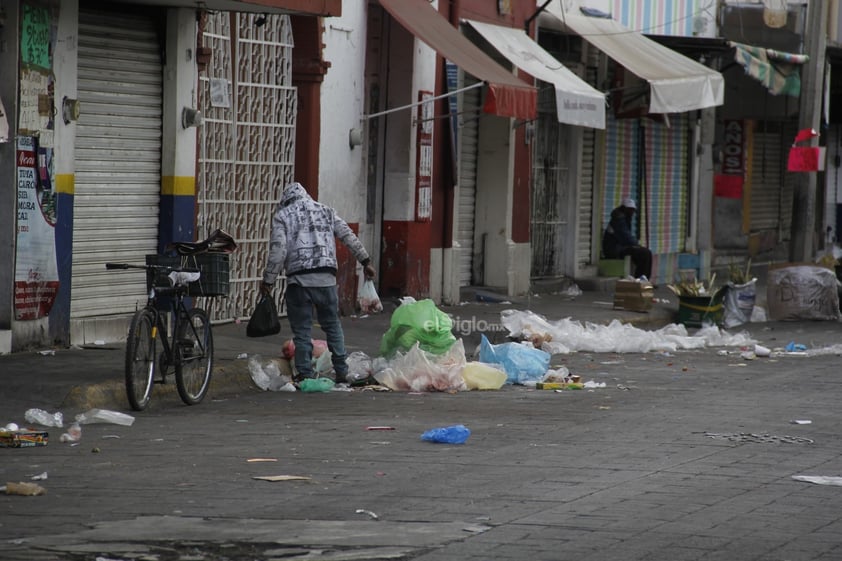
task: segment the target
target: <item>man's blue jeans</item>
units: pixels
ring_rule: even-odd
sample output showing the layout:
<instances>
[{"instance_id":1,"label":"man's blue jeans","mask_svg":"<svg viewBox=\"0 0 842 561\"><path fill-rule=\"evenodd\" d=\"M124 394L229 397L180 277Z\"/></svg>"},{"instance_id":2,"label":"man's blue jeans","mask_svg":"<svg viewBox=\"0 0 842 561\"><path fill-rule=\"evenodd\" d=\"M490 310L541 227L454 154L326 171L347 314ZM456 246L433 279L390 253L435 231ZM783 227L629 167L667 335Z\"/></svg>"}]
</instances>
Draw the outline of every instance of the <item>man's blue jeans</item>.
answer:
<instances>
[{"instance_id":1,"label":"man's blue jeans","mask_svg":"<svg viewBox=\"0 0 842 561\"><path fill-rule=\"evenodd\" d=\"M338 379L344 378L348 371L344 341L344 334L339 319L337 286L321 287L304 287L297 284L288 284L285 295L288 319L292 330L295 347L295 366L300 378L313 378L312 351L313 353L312 337L313 313L315 308L316 317L325 334L328 349L331 353L333 367Z\"/></svg>"}]
</instances>

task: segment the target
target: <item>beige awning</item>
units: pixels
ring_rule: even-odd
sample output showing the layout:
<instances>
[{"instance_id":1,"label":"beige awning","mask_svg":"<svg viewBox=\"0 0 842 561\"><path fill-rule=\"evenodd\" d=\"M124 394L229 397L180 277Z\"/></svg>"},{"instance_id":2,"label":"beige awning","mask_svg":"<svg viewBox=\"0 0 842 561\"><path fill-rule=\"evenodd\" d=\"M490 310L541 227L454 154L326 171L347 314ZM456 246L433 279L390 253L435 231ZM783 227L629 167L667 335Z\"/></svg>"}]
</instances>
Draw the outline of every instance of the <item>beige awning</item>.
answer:
<instances>
[{"instance_id":1,"label":"beige awning","mask_svg":"<svg viewBox=\"0 0 842 561\"><path fill-rule=\"evenodd\" d=\"M506 27L469 20L465 20L506 58L513 64L536 78L553 85L555 89L558 121L565 123L602 129L605 129L605 95L585 82L541 47L521 29Z\"/></svg>"},{"instance_id":2,"label":"beige awning","mask_svg":"<svg viewBox=\"0 0 842 561\"><path fill-rule=\"evenodd\" d=\"M558 3L553 3L545 9L568 28L602 51L633 74L648 82L650 89L650 99L649 112L654 113L677 113L721 105L724 101L724 80L721 74L626 27L612 19L585 16L563 12Z\"/></svg>"}]
</instances>

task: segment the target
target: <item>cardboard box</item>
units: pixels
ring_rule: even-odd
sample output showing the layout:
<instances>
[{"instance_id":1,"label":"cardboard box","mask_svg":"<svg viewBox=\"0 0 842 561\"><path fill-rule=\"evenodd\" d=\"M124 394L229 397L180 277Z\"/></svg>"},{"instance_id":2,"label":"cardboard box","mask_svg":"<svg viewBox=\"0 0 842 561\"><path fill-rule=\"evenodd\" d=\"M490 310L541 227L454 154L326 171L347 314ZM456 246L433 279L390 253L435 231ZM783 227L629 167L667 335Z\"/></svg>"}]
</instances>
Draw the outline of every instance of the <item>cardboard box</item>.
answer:
<instances>
[{"instance_id":1,"label":"cardboard box","mask_svg":"<svg viewBox=\"0 0 842 561\"><path fill-rule=\"evenodd\" d=\"M615 285L614 308L640 312L647 312L652 308L654 295L654 288L651 283L626 280L618 280Z\"/></svg>"},{"instance_id":2,"label":"cardboard box","mask_svg":"<svg viewBox=\"0 0 842 561\"><path fill-rule=\"evenodd\" d=\"M46 446L48 442L48 432L44 431L26 430L11 431L0 429L0 447L9 448L18 448L42 446Z\"/></svg>"}]
</instances>

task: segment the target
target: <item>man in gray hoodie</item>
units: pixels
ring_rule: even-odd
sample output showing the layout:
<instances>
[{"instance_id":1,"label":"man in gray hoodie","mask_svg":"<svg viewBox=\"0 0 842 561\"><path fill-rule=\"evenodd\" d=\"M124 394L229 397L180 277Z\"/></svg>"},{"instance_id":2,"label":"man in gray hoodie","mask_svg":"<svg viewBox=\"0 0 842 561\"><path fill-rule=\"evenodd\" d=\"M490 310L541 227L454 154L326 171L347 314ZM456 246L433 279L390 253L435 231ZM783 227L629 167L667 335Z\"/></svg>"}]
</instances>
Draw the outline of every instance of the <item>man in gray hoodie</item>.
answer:
<instances>
[{"instance_id":1,"label":"man in gray hoodie","mask_svg":"<svg viewBox=\"0 0 842 561\"><path fill-rule=\"evenodd\" d=\"M269 254L260 289L263 294L269 295L279 274L285 270L287 279L286 300L287 312L295 346L294 360L298 379L313 378L312 353L313 349L311 337L314 310L325 335L337 382L345 381L348 371L343 333L339 318L338 297L336 282L337 263L335 238L340 239L362 265L366 279L373 279L376 273L366 249L345 221L340 218L333 209L314 200L300 183L296 182L286 186L273 218Z\"/></svg>"}]
</instances>

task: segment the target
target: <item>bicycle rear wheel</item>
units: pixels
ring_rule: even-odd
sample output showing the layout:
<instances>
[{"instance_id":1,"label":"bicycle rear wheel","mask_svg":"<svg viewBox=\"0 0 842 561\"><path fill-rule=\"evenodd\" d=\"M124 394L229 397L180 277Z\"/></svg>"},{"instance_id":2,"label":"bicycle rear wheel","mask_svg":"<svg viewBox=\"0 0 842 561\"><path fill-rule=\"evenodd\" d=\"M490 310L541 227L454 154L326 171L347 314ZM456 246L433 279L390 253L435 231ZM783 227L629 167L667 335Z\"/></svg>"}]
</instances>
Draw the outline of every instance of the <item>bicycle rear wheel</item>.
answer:
<instances>
[{"instance_id":1,"label":"bicycle rear wheel","mask_svg":"<svg viewBox=\"0 0 842 561\"><path fill-rule=\"evenodd\" d=\"M135 313L130 326L126 347L125 380L128 400L133 410L138 411L145 409L151 398L156 355L155 344L155 317L152 311L145 308Z\"/></svg>"},{"instance_id":2,"label":"bicycle rear wheel","mask_svg":"<svg viewBox=\"0 0 842 561\"><path fill-rule=\"evenodd\" d=\"M187 317L181 319L175 341L175 375L178 392L183 402L189 405L193 405L202 401L208 391L211 377L213 362L213 340L210 322L206 313L203 309L194 308L188 312Z\"/></svg>"}]
</instances>

